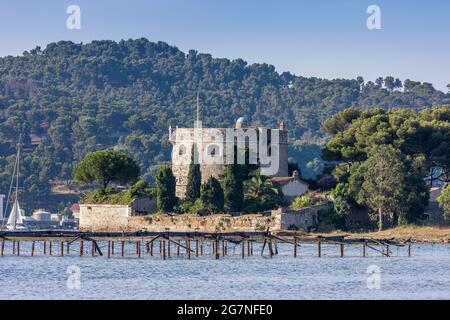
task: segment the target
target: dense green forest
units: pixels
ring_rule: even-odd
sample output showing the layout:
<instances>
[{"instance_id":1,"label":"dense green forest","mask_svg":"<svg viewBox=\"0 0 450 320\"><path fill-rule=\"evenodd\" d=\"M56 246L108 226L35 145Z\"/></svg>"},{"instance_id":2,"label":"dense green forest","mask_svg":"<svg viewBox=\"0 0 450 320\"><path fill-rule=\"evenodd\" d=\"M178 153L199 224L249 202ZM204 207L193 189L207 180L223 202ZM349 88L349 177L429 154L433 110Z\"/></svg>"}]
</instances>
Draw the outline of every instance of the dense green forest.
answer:
<instances>
[{"instance_id":1,"label":"dense green forest","mask_svg":"<svg viewBox=\"0 0 450 320\"><path fill-rule=\"evenodd\" d=\"M71 180L72 166L89 152L112 147L133 157L141 168L141 172L152 184L157 165L170 159L171 148L168 139L168 126L192 126L194 118L196 94L199 90L202 106L202 119L205 126L232 126L238 117L245 116L254 125L275 126L283 119L287 124L292 142L291 154L300 164L304 174L312 176L320 171L320 145L325 141L319 127L325 119L348 107L360 108L375 107L387 108L402 107L418 109L450 103L450 94L435 90L431 84L409 80L401 81L389 76L366 82L363 78L330 80L297 76L289 73L278 73L273 66L266 64L248 64L242 60L219 59L193 50L186 53L163 42L154 43L144 39L117 41L96 41L86 44L78 44L67 41L49 44L44 50L38 47L17 57L8 56L0 59L0 193L7 193L14 162L15 148L19 135L23 135L24 151L22 159L21 182L25 208L33 209L37 200L46 198L51 192L53 186Z\"/></svg>"}]
</instances>

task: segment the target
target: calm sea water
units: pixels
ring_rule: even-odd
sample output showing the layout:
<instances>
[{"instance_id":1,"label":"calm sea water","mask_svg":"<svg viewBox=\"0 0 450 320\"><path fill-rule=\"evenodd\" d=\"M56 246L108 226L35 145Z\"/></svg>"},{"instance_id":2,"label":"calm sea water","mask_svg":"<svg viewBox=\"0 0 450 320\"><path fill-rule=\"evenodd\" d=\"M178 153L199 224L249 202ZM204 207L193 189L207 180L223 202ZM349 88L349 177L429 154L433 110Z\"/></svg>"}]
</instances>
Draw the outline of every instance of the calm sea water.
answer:
<instances>
[{"instance_id":1,"label":"calm sea water","mask_svg":"<svg viewBox=\"0 0 450 320\"><path fill-rule=\"evenodd\" d=\"M361 247L345 247L346 257L339 258L339 246L327 245L322 248L322 258L316 258L316 246L310 245L301 247L300 257L294 258L292 246L286 245L279 246L279 254L271 258L259 256L259 247L255 248L253 257L240 258L240 247L236 247L234 256L232 247L228 249L229 256L215 261L208 253L201 258L171 257L164 261L158 256L150 257L145 254L139 259L133 254L134 244L127 246L127 257L123 258L117 255L110 259L103 257L90 257L86 247L86 255L81 258L77 255L78 246L73 247L71 255L59 257L59 246L54 247L54 256L41 256L39 244L34 257L30 257L30 248L21 244L21 257L12 256L11 247L5 249L6 256L0 259L0 299L450 299L450 245L413 245L413 256L408 259L406 248L392 248L392 258L382 257L374 251L369 251L369 257L361 258Z\"/></svg>"}]
</instances>

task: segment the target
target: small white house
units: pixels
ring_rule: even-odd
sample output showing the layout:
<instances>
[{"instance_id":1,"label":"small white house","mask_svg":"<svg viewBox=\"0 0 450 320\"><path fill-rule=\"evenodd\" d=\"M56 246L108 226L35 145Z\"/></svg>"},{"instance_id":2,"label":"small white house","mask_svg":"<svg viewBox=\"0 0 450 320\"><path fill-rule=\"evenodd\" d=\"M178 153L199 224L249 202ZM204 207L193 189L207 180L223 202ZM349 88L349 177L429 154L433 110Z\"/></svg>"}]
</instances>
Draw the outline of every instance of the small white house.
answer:
<instances>
[{"instance_id":1,"label":"small white house","mask_svg":"<svg viewBox=\"0 0 450 320\"><path fill-rule=\"evenodd\" d=\"M270 180L280 185L282 189L283 194L287 200L291 200L298 196L302 195L308 192L308 184L304 181L299 178L299 173L296 169L290 177L272 177Z\"/></svg>"}]
</instances>

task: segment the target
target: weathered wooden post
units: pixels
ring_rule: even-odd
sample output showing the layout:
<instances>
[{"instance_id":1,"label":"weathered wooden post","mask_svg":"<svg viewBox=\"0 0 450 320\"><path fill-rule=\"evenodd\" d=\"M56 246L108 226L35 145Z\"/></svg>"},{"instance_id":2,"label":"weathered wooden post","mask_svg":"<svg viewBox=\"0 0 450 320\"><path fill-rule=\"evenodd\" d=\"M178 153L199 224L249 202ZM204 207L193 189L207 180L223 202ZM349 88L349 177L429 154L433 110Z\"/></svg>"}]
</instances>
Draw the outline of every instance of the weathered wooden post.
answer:
<instances>
[{"instance_id":1,"label":"weathered wooden post","mask_svg":"<svg viewBox=\"0 0 450 320\"><path fill-rule=\"evenodd\" d=\"M93 239L91 242L91 254L93 258L95 255L95 245Z\"/></svg>"},{"instance_id":2,"label":"weathered wooden post","mask_svg":"<svg viewBox=\"0 0 450 320\"><path fill-rule=\"evenodd\" d=\"M141 241L137 241L136 245L137 243L138 256L140 259L141 255Z\"/></svg>"},{"instance_id":3,"label":"weathered wooden post","mask_svg":"<svg viewBox=\"0 0 450 320\"><path fill-rule=\"evenodd\" d=\"M297 256L297 249L298 251L297 244L297 238L294 237L294 258L298 257Z\"/></svg>"},{"instance_id":4,"label":"weathered wooden post","mask_svg":"<svg viewBox=\"0 0 450 320\"><path fill-rule=\"evenodd\" d=\"M20 241L17 241L17 255L20 256Z\"/></svg>"},{"instance_id":5,"label":"weathered wooden post","mask_svg":"<svg viewBox=\"0 0 450 320\"><path fill-rule=\"evenodd\" d=\"M386 248L386 256L389 257L390 255L389 246L387 243Z\"/></svg>"},{"instance_id":6,"label":"weathered wooden post","mask_svg":"<svg viewBox=\"0 0 450 320\"><path fill-rule=\"evenodd\" d=\"M80 253L79 251L80 257L83 256L83 240L80 240ZM45 251L45 245L44 247L44 253Z\"/></svg>"},{"instance_id":7,"label":"weathered wooden post","mask_svg":"<svg viewBox=\"0 0 450 320\"><path fill-rule=\"evenodd\" d=\"M114 255L114 247L115 241L111 241L111 255Z\"/></svg>"},{"instance_id":8,"label":"weathered wooden post","mask_svg":"<svg viewBox=\"0 0 450 320\"><path fill-rule=\"evenodd\" d=\"M60 254L62 258L64 255L64 242L62 241L60 241Z\"/></svg>"},{"instance_id":9,"label":"weathered wooden post","mask_svg":"<svg viewBox=\"0 0 450 320\"><path fill-rule=\"evenodd\" d=\"M52 254L52 242L54 241L49 241L49 253L50 257Z\"/></svg>"},{"instance_id":10,"label":"weathered wooden post","mask_svg":"<svg viewBox=\"0 0 450 320\"><path fill-rule=\"evenodd\" d=\"M411 257L411 243L409 243L408 246L408 257Z\"/></svg>"},{"instance_id":11,"label":"weathered wooden post","mask_svg":"<svg viewBox=\"0 0 450 320\"><path fill-rule=\"evenodd\" d=\"M107 257L110 258L111 256L111 241L108 241L108 250Z\"/></svg>"},{"instance_id":12,"label":"weathered wooden post","mask_svg":"<svg viewBox=\"0 0 450 320\"><path fill-rule=\"evenodd\" d=\"M225 256L225 240L222 239L222 256Z\"/></svg>"},{"instance_id":13,"label":"weathered wooden post","mask_svg":"<svg viewBox=\"0 0 450 320\"><path fill-rule=\"evenodd\" d=\"M225 255L228 255L228 243L225 239Z\"/></svg>"},{"instance_id":14,"label":"weathered wooden post","mask_svg":"<svg viewBox=\"0 0 450 320\"><path fill-rule=\"evenodd\" d=\"M187 247L188 259L191 259L191 253L190 244L190 240L188 240L187 243Z\"/></svg>"},{"instance_id":15,"label":"weathered wooden post","mask_svg":"<svg viewBox=\"0 0 450 320\"><path fill-rule=\"evenodd\" d=\"M219 241L217 238L215 241L215 259L219 259Z\"/></svg>"},{"instance_id":16,"label":"weathered wooden post","mask_svg":"<svg viewBox=\"0 0 450 320\"><path fill-rule=\"evenodd\" d=\"M44 244L43 254L46 255L46 241L44 241L43 246Z\"/></svg>"},{"instance_id":17,"label":"weathered wooden post","mask_svg":"<svg viewBox=\"0 0 450 320\"><path fill-rule=\"evenodd\" d=\"M340 246L340 256L341 258L344 257L344 243L341 243Z\"/></svg>"},{"instance_id":18,"label":"weathered wooden post","mask_svg":"<svg viewBox=\"0 0 450 320\"><path fill-rule=\"evenodd\" d=\"M200 255L203 256L203 240L201 240L200 245Z\"/></svg>"},{"instance_id":19,"label":"weathered wooden post","mask_svg":"<svg viewBox=\"0 0 450 320\"><path fill-rule=\"evenodd\" d=\"M163 259L164 260L166 260L166 242L164 239L162 242Z\"/></svg>"},{"instance_id":20,"label":"weathered wooden post","mask_svg":"<svg viewBox=\"0 0 450 320\"><path fill-rule=\"evenodd\" d=\"M70 252L70 242L68 241L66 245L66 251L68 255Z\"/></svg>"},{"instance_id":21,"label":"weathered wooden post","mask_svg":"<svg viewBox=\"0 0 450 320\"><path fill-rule=\"evenodd\" d=\"M200 256L199 255L199 241L197 240L195 240L195 244L196 248L195 249L196 257Z\"/></svg>"},{"instance_id":22,"label":"weathered wooden post","mask_svg":"<svg viewBox=\"0 0 450 320\"><path fill-rule=\"evenodd\" d=\"M170 250L171 252L171 243L168 237L167 245L168 249L167 254L169 258L171 254Z\"/></svg>"},{"instance_id":23,"label":"weathered wooden post","mask_svg":"<svg viewBox=\"0 0 450 320\"><path fill-rule=\"evenodd\" d=\"M152 241L150 244L150 256L153 256L153 246L154 242Z\"/></svg>"},{"instance_id":24,"label":"weathered wooden post","mask_svg":"<svg viewBox=\"0 0 450 320\"><path fill-rule=\"evenodd\" d=\"M363 257L366 257L366 243L365 240L362 246L363 250Z\"/></svg>"},{"instance_id":25,"label":"weathered wooden post","mask_svg":"<svg viewBox=\"0 0 450 320\"><path fill-rule=\"evenodd\" d=\"M162 242L163 241L159 240L159 244L160 256L162 253Z\"/></svg>"},{"instance_id":26,"label":"weathered wooden post","mask_svg":"<svg viewBox=\"0 0 450 320\"><path fill-rule=\"evenodd\" d=\"M321 241L318 241L318 252L317 250L318 257L321 257Z\"/></svg>"},{"instance_id":27,"label":"weathered wooden post","mask_svg":"<svg viewBox=\"0 0 450 320\"><path fill-rule=\"evenodd\" d=\"M121 243L121 256L124 257L124 253L125 249L124 251L125 247L124 249L125 245L125 241L122 240Z\"/></svg>"},{"instance_id":28,"label":"weathered wooden post","mask_svg":"<svg viewBox=\"0 0 450 320\"><path fill-rule=\"evenodd\" d=\"M274 253L273 251L272 240L271 238L269 241L269 252L270 258L272 258Z\"/></svg>"},{"instance_id":29,"label":"weathered wooden post","mask_svg":"<svg viewBox=\"0 0 450 320\"><path fill-rule=\"evenodd\" d=\"M177 256L180 256L180 248L181 242L182 241L178 240L177 251Z\"/></svg>"},{"instance_id":30,"label":"weathered wooden post","mask_svg":"<svg viewBox=\"0 0 450 320\"><path fill-rule=\"evenodd\" d=\"M3 258L4 254L5 240L6 239L2 239L1 251L1 255Z\"/></svg>"},{"instance_id":31,"label":"weathered wooden post","mask_svg":"<svg viewBox=\"0 0 450 320\"><path fill-rule=\"evenodd\" d=\"M35 245L35 241L32 241L31 254L31 256L34 256Z\"/></svg>"},{"instance_id":32,"label":"weathered wooden post","mask_svg":"<svg viewBox=\"0 0 450 320\"><path fill-rule=\"evenodd\" d=\"M278 250L277 241L275 241L274 244L275 250L275 254L278 255Z\"/></svg>"},{"instance_id":33,"label":"weathered wooden post","mask_svg":"<svg viewBox=\"0 0 450 320\"><path fill-rule=\"evenodd\" d=\"M244 238L242 238L241 245L241 254L243 260L245 257L245 242Z\"/></svg>"},{"instance_id":34,"label":"weathered wooden post","mask_svg":"<svg viewBox=\"0 0 450 320\"><path fill-rule=\"evenodd\" d=\"M17 254L16 253L16 242L17 241L13 240L12 245L13 243L12 250L13 255Z\"/></svg>"}]
</instances>

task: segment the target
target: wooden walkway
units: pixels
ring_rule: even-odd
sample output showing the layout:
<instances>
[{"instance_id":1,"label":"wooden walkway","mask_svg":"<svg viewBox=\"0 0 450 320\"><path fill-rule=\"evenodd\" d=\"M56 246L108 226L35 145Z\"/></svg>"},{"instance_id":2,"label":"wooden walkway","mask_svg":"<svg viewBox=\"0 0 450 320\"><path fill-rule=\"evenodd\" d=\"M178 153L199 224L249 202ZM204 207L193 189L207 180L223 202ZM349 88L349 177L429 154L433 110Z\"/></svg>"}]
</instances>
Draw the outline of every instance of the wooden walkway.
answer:
<instances>
[{"instance_id":1,"label":"wooden walkway","mask_svg":"<svg viewBox=\"0 0 450 320\"><path fill-rule=\"evenodd\" d=\"M130 242L133 247L132 251L134 256L140 257L144 254L151 256L159 255L163 259L173 256L183 255L189 259L209 254L216 259L228 256L230 247L235 251L238 246L242 258L253 256L255 244L259 244L261 256L267 256L271 258L279 253L279 244L288 244L294 257L299 257L302 246L307 245L316 245L316 257L323 257L323 246L339 248L336 251L338 256L345 257L345 246L360 246L361 257L367 257L369 251L385 257L391 256L391 247L406 247L408 257L411 257L412 241L398 242L387 239L347 239L343 237L302 237L287 233L255 232L226 232L222 233L196 232L84 232L73 230L38 230L36 231L0 231L0 256L2 257L8 254L5 250L5 244L12 244L10 254L20 256L21 243L26 243L31 249L29 253L32 257L39 253L46 255L58 255L63 256L69 254L71 249L76 251L81 256L86 255L86 250L93 256L101 256L105 255L109 258L115 255L124 256L129 252ZM206 254L206 247L210 250ZM40 248L39 252L35 249Z\"/></svg>"}]
</instances>

